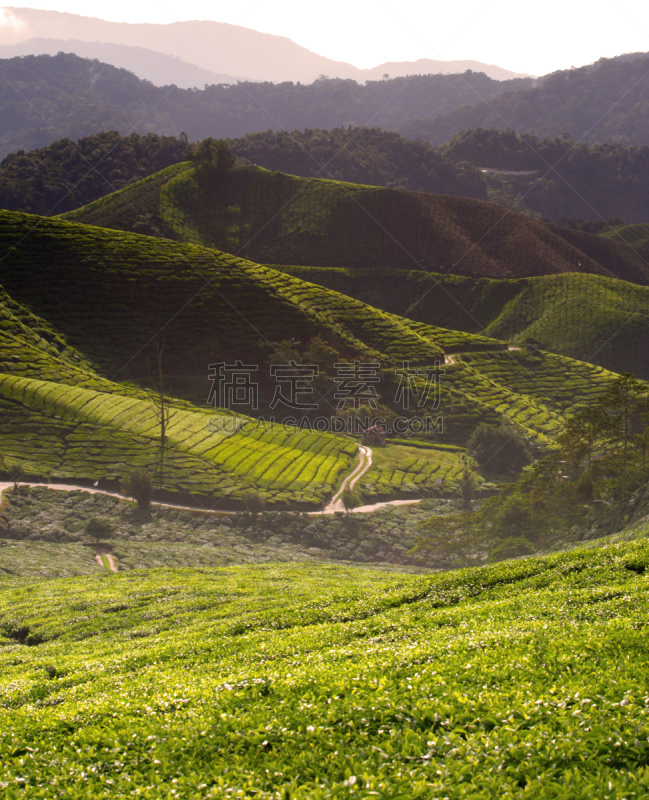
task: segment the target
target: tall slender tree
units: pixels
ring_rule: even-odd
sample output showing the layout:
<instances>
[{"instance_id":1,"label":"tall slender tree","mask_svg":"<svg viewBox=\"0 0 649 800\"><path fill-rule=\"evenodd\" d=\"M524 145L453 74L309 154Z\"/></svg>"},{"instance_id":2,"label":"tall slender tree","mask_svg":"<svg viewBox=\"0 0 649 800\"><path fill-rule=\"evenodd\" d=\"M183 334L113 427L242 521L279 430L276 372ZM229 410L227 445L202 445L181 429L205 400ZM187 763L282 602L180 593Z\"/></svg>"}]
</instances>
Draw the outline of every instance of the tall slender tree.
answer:
<instances>
[{"instance_id":1,"label":"tall slender tree","mask_svg":"<svg viewBox=\"0 0 649 800\"><path fill-rule=\"evenodd\" d=\"M629 443L634 433L634 424L638 424L640 416L647 413L649 409L646 384L639 381L630 373L623 374L611 384L601 400L601 409L606 416L605 427L605 432L610 441L622 449L622 500L626 495L628 452Z\"/></svg>"}]
</instances>

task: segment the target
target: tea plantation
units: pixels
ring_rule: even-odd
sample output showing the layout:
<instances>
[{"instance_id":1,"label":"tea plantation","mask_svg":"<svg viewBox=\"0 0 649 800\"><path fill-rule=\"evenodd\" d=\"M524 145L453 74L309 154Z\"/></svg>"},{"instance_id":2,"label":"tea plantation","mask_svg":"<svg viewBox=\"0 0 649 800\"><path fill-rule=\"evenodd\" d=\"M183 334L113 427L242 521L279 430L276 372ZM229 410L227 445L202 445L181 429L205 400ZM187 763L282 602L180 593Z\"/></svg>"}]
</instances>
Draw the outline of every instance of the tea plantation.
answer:
<instances>
[{"instance_id":1,"label":"tea plantation","mask_svg":"<svg viewBox=\"0 0 649 800\"><path fill-rule=\"evenodd\" d=\"M306 343L316 335L336 345L341 355L380 360L391 365L405 359L425 364L441 358L445 345L452 343L456 349L499 349L504 343L485 337L454 333L440 328L417 326L348 297L259 265L202 247L11 212L0 212L0 251L4 254L0 271L0 280L12 299L43 319L108 377L141 378L151 375L151 339L163 334L165 370L176 389L198 402L205 402L208 393L207 364L240 358L246 363L264 363L270 355L270 344L298 336Z\"/></svg>"},{"instance_id":2,"label":"tea plantation","mask_svg":"<svg viewBox=\"0 0 649 800\"><path fill-rule=\"evenodd\" d=\"M84 482L102 481L116 487L118 478L135 465L155 470L159 456L159 422L151 391L152 337L164 327L163 369L169 393L194 401L171 400L163 488L177 495L199 495L236 508L246 490L259 490L271 505L316 508L333 493L356 459L353 440L281 426L268 430L244 417L231 417L227 435L207 426L226 412L208 413L204 406L209 391L207 365L221 359L258 363L263 373L276 342L300 336L304 348L314 336L333 346L341 359L377 360L385 370L385 403L397 396L395 369L405 361L431 368L449 352L453 354L444 371L441 408L446 440L462 445L479 422L506 420L518 427L533 444L547 448L562 429L566 413L601 394L613 375L600 368L547 353L506 352L503 340L406 319L279 271L198 246L4 211L0 216L0 244L6 249L0 272L5 291L0 298L0 450L8 464L20 463L31 478ZM419 453L396 471L376 468L365 483L365 498L411 496L439 479L453 486L461 459Z\"/></svg>"},{"instance_id":3,"label":"tea plantation","mask_svg":"<svg viewBox=\"0 0 649 800\"><path fill-rule=\"evenodd\" d=\"M535 356L523 351L465 354L453 357L454 363L445 367L445 375L443 381L444 402L441 409L445 417L446 431L454 441L465 442L479 421L497 422L505 420L521 430L530 441L544 447L550 445L563 428L565 413L571 413L581 406L590 404L615 378L615 374L595 366L560 356L541 352Z\"/></svg>"},{"instance_id":4,"label":"tea plantation","mask_svg":"<svg viewBox=\"0 0 649 800\"><path fill-rule=\"evenodd\" d=\"M154 474L160 459L159 424L152 401L98 392L62 384L26 379L0 374L0 439L3 455L12 461L21 463L29 475L50 480L88 482L99 478L116 482L135 466L146 467ZM263 490L270 502L290 501L315 505L334 493L343 475L350 470L357 453L353 442L340 437L281 426L268 430L248 418L235 419L225 432L214 432L210 424L221 418L200 410L190 411L174 407L170 413L166 439L164 488L180 493L217 497L222 501L240 500L245 490Z\"/></svg>"},{"instance_id":5,"label":"tea plantation","mask_svg":"<svg viewBox=\"0 0 649 800\"><path fill-rule=\"evenodd\" d=\"M518 277L578 271L613 276L643 284L649 283L649 269L643 257L624 243L547 224L504 210L501 206L468 198L410 192L328 180L301 178L250 166L239 166L223 174L185 164L174 166L79 209L62 215L65 219L127 231L135 230L236 253L257 262L348 268L390 267L493 277Z\"/></svg>"},{"instance_id":6,"label":"tea plantation","mask_svg":"<svg viewBox=\"0 0 649 800\"><path fill-rule=\"evenodd\" d=\"M443 446L427 445L415 441L411 444L405 441L401 444L391 444L384 448L375 449L371 468L362 478L359 488L365 500L377 498L408 497L418 498L436 488L440 492L456 492L464 465L462 460L463 450L448 450Z\"/></svg>"},{"instance_id":7,"label":"tea plantation","mask_svg":"<svg viewBox=\"0 0 649 800\"><path fill-rule=\"evenodd\" d=\"M636 224L623 226L609 230L600 235L634 247L646 250L649 246L649 224Z\"/></svg>"},{"instance_id":8,"label":"tea plantation","mask_svg":"<svg viewBox=\"0 0 649 800\"><path fill-rule=\"evenodd\" d=\"M335 797L438 798L641 798L649 792L649 709L646 623L648 546L644 540L432 576L415 576L330 565L276 565L103 574L37 583L9 578L0 591L0 787L7 798L192 797L330 798Z\"/></svg>"},{"instance_id":9,"label":"tea plantation","mask_svg":"<svg viewBox=\"0 0 649 800\"><path fill-rule=\"evenodd\" d=\"M361 270L292 266L278 266L281 270L356 298L366 303L413 320L505 340L522 347L529 338L546 350L596 364L615 371L629 371L644 379L649 378L649 288L603 276L577 272L516 279L479 279L389 268Z\"/></svg>"}]
</instances>

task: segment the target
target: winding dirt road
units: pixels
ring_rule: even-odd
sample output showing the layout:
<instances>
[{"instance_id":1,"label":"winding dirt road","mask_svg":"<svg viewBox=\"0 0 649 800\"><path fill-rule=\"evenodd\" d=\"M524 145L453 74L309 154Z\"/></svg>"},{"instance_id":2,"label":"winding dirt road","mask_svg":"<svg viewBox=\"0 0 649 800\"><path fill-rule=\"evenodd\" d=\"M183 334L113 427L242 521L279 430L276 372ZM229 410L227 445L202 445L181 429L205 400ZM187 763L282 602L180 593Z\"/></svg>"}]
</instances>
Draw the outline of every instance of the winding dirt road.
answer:
<instances>
[{"instance_id":1,"label":"winding dirt road","mask_svg":"<svg viewBox=\"0 0 649 800\"><path fill-rule=\"evenodd\" d=\"M341 497L346 488L352 489L360 479L371 467L373 451L367 446L359 445L359 462L352 472L344 478L340 488L325 508L321 511L307 512L311 515L332 514L345 511ZM19 486L26 486L32 488L42 487L57 491L81 491L91 494L101 494L123 500L130 499L121 494L91 487L70 484L37 482L21 482ZM238 513L242 512L222 511L191 506L159 502L152 502L152 507L166 508L211 514ZM417 503L421 500L394 500L353 508L352 513L370 513L386 506L396 506ZM5 490L13 488L13 482L0 482L0 499Z\"/></svg>"},{"instance_id":2,"label":"winding dirt road","mask_svg":"<svg viewBox=\"0 0 649 800\"><path fill-rule=\"evenodd\" d=\"M348 487L351 491L360 478L368 471L372 464L372 459L373 453L372 449L363 445L359 445L359 464L343 481L340 488L326 507L323 512L310 512L315 513L333 514L340 511L344 512L345 508L341 499L342 495Z\"/></svg>"}]
</instances>

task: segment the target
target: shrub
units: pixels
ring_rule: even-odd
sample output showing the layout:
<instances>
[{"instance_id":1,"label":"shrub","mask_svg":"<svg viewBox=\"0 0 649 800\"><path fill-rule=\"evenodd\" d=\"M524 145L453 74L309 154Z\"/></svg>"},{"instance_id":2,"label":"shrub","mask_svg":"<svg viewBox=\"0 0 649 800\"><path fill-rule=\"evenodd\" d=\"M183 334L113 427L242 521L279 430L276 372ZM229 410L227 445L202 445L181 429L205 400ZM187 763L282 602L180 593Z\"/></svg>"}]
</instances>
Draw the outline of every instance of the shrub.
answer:
<instances>
[{"instance_id":1,"label":"shrub","mask_svg":"<svg viewBox=\"0 0 649 800\"><path fill-rule=\"evenodd\" d=\"M472 502L476 493L477 485L476 479L474 475L467 465L463 471L462 477L460 480L460 487L462 499L462 505L465 510L470 510L472 506Z\"/></svg>"},{"instance_id":2,"label":"shrub","mask_svg":"<svg viewBox=\"0 0 649 800\"><path fill-rule=\"evenodd\" d=\"M505 423L498 426L482 423L475 430L467 442L467 454L475 459L483 470L488 473L499 474L510 472L517 473L532 460L528 446L520 431Z\"/></svg>"},{"instance_id":3,"label":"shrub","mask_svg":"<svg viewBox=\"0 0 649 800\"><path fill-rule=\"evenodd\" d=\"M104 518L96 517L88 520L85 527L86 533L98 542L104 539L112 538L115 530L113 523L109 520Z\"/></svg>"},{"instance_id":4,"label":"shrub","mask_svg":"<svg viewBox=\"0 0 649 800\"><path fill-rule=\"evenodd\" d=\"M121 488L125 495L133 498L137 502L139 510L145 512L150 511L151 502L153 491L153 484L151 474L144 468L135 468L128 473L122 480Z\"/></svg>"},{"instance_id":5,"label":"shrub","mask_svg":"<svg viewBox=\"0 0 649 800\"><path fill-rule=\"evenodd\" d=\"M507 497L499 508L494 520L494 528L504 538L526 535L533 539L537 538L543 520L539 519L538 511L533 506L533 498L528 494L514 493Z\"/></svg>"},{"instance_id":6,"label":"shrub","mask_svg":"<svg viewBox=\"0 0 649 800\"><path fill-rule=\"evenodd\" d=\"M202 141L197 147L191 155L191 159L200 167L206 169L214 170L218 173L224 173L231 169L235 164L236 160L227 141L222 139L217 141L210 137Z\"/></svg>"},{"instance_id":7,"label":"shrub","mask_svg":"<svg viewBox=\"0 0 649 800\"><path fill-rule=\"evenodd\" d=\"M357 507L361 505L361 500L358 494L354 491L348 488L346 488L341 495L341 499L344 506L347 514L348 514L350 510Z\"/></svg>"},{"instance_id":8,"label":"shrub","mask_svg":"<svg viewBox=\"0 0 649 800\"><path fill-rule=\"evenodd\" d=\"M245 510L251 514L252 514L253 518L263 511L265 507L265 501L263 497L260 493L253 490L244 493L243 500Z\"/></svg>"}]
</instances>

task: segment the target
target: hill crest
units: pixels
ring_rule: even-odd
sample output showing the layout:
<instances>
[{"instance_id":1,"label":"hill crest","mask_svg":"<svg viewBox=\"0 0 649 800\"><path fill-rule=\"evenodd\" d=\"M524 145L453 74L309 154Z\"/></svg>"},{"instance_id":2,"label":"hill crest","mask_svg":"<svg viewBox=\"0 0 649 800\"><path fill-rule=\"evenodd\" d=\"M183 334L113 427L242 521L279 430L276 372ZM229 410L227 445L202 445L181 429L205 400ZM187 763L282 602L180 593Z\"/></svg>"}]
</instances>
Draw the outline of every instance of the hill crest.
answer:
<instances>
[{"instance_id":1,"label":"hill crest","mask_svg":"<svg viewBox=\"0 0 649 800\"><path fill-rule=\"evenodd\" d=\"M643 284L649 283L649 266L633 249L604 238L543 223L480 200L364 186L322 179L306 179L253 167L237 167L222 177L199 169L189 163L177 165L65 215L66 219L128 231L148 220L158 234L242 255L258 263L351 268L393 267L481 277L520 277L567 272L589 272Z\"/></svg>"}]
</instances>

